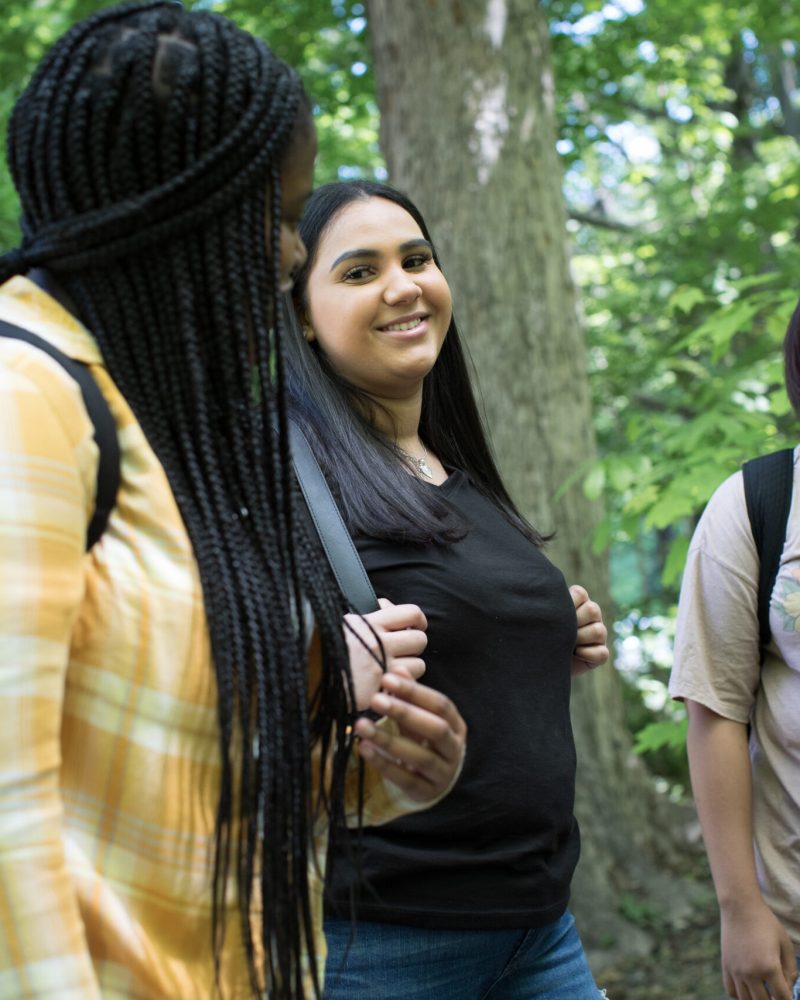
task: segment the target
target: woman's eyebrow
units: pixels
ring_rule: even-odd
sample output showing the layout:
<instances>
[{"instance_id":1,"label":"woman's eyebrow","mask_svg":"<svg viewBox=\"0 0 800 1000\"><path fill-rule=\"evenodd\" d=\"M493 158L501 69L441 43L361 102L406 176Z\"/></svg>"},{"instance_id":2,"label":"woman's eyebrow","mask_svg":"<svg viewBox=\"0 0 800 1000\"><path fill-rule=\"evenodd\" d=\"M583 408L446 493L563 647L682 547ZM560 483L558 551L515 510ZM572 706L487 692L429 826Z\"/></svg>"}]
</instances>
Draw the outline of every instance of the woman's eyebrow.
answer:
<instances>
[{"instance_id":1,"label":"woman's eyebrow","mask_svg":"<svg viewBox=\"0 0 800 1000\"><path fill-rule=\"evenodd\" d=\"M348 250L337 257L332 264L330 270L333 271L341 262L354 258L364 258L373 259L381 255L378 250L367 248L358 248L356 249ZM416 238L407 241L399 245L398 250L401 254L411 249L426 248L433 252L432 244L427 240L423 238Z\"/></svg>"}]
</instances>

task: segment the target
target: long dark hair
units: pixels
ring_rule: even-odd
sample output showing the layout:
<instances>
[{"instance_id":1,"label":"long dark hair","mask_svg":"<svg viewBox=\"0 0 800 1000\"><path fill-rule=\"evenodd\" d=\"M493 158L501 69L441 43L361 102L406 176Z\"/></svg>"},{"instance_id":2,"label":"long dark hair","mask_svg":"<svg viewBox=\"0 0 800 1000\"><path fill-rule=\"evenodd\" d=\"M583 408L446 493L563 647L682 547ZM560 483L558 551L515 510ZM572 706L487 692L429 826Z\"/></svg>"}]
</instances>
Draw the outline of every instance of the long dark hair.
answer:
<instances>
[{"instance_id":1,"label":"long dark hair","mask_svg":"<svg viewBox=\"0 0 800 1000\"><path fill-rule=\"evenodd\" d=\"M415 220L427 241L433 243L420 211L406 195L387 185L365 179L322 185L309 200L299 228L309 256L295 276L293 292L295 330L288 343L289 373L288 382L293 416L304 429L339 500L350 532L400 541L445 543L463 536L463 527L446 501L415 476L410 476L396 444L378 430L371 418L376 403L337 374L315 342L307 345L298 326L307 313L307 285L321 237L341 211L354 201L380 197L399 205ZM477 405L456 321L452 318L438 359L424 380L419 436L447 467L463 469L475 484L525 536L540 545L544 538L523 518L508 494L496 466ZM434 263L440 265L434 248Z\"/></svg>"},{"instance_id":2,"label":"long dark hair","mask_svg":"<svg viewBox=\"0 0 800 1000\"><path fill-rule=\"evenodd\" d=\"M52 47L14 108L8 135L8 159L23 208L23 245L0 258L0 281L37 266L55 273L100 345L105 364L162 463L190 537L199 568L217 683L222 770L213 869L213 952L217 974L224 935L227 874L234 874L253 996L301 997L304 954L317 982L308 868L314 810L326 809L334 826L344 821L344 775L351 742L346 730L351 685L341 617L346 609L312 535L295 513L295 489L289 469L283 382L284 325L278 308L281 202L280 170L298 134L313 128L300 79L263 44L222 17L160 1L99 11L71 29ZM322 680L308 704L304 598L309 601L323 649ZM312 802L310 749L315 740L332 763L332 779Z\"/></svg>"}]
</instances>

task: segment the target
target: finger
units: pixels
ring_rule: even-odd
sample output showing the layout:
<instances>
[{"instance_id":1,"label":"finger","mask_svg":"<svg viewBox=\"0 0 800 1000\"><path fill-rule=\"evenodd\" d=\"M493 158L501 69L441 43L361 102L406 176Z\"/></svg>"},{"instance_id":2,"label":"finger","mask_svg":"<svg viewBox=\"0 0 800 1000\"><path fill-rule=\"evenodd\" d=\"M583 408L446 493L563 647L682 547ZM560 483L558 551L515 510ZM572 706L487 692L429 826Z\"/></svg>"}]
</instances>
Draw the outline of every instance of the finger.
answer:
<instances>
[{"instance_id":1,"label":"finger","mask_svg":"<svg viewBox=\"0 0 800 1000\"><path fill-rule=\"evenodd\" d=\"M598 669L603 664L599 662L595 663L589 662L574 656L571 663L571 677L575 678Z\"/></svg>"},{"instance_id":2,"label":"finger","mask_svg":"<svg viewBox=\"0 0 800 1000\"><path fill-rule=\"evenodd\" d=\"M607 631L605 627L602 623L597 623L584 626L578 629L576 637L576 648L590 647L595 646L603 646L607 645Z\"/></svg>"},{"instance_id":3,"label":"finger","mask_svg":"<svg viewBox=\"0 0 800 1000\"><path fill-rule=\"evenodd\" d=\"M360 637L368 644L374 644L376 633L380 634L409 629L423 634L427 626L427 620L424 614L417 605L391 605L389 609L376 611L363 616L355 613L349 613L344 616L344 621L348 629Z\"/></svg>"},{"instance_id":4,"label":"finger","mask_svg":"<svg viewBox=\"0 0 800 1000\"><path fill-rule=\"evenodd\" d=\"M368 621L376 621L388 630L408 628L413 628L427 630L427 620L423 612L417 605L411 604L395 605L385 599L379 599L380 610L364 616Z\"/></svg>"},{"instance_id":5,"label":"finger","mask_svg":"<svg viewBox=\"0 0 800 1000\"><path fill-rule=\"evenodd\" d=\"M599 643L592 645L585 645L582 643L576 647L573 655L579 659L597 666L606 662L609 656L608 647Z\"/></svg>"},{"instance_id":6,"label":"finger","mask_svg":"<svg viewBox=\"0 0 800 1000\"><path fill-rule=\"evenodd\" d=\"M417 679L403 666L398 666L396 665L402 661L392 661L387 668L387 672L395 673L413 680Z\"/></svg>"},{"instance_id":7,"label":"finger","mask_svg":"<svg viewBox=\"0 0 800 1000\"><path fill-rule=\"evenodd\" d=\"M396 760L382 754L370 741L362 740L358 747L359 755L372 767L397 786L407 795L413 799L422 801L434 797L439 791L438 787L434 785L423 775L409 770Z\"/></svg>"},{"instance_id":8,"label":"finger","mask_svg":"<svg viewBox=\"0 0 800 1000\"><path fill-rule=\"evenodd\" d=\"M796 960L793 946L785 935L781 938L780 947L780 964L789 990L791 991L798 976Z\"/></svg>"},{"instance_id":9,"label":"finger","mask_svg":"<svg viewBox=\"0 0 800 1000\"><path fill-rule=\"evenodd\" d=\"M456 755L457 733L449 723L440 715L429 710L410 703L399 697L391 696L380 690L370 701L370 708L381 715L395 720L404 738L421 744L423 742L446 760L452 761ZM410 682L396 674L385 675L395 681Z\"/></svg>"},{"instance_id":10,"label":"finger","mask_svg":"<svg viewBox=\"0 0 800 1000\"><path fill-rule=\"evenodd\" d=\"M579 585L573 585L568 588L573 601L574 606L576 610L589 599L588 593L584 588Z\"/></svg>"},{"instance_id":11,"label":"finger","mask_svg":"<svg viewBox=\"0 0 800 1000\"><path fill-rule=\"evenodd\" d=\"M467 728L463 718L453 702L445 695L435 689L419 684L402 680L393 675L386 675L383 680L383 688L386 693L400 700L401 704L396 707L396 711L403 712L402 703L416 706L424 710L422 718L433 718L434 724L439 720L444 723L448 733L452 731L460 736L465 736ZM422 733L423 738L428 738L428 733Z\"/></svg>"},{"instance_id":12,"label":"finger","mask_svg":"<svg viewBox=\"0 0 800 1000\"><path fill-rule=\"evenodd\" d=\"M578 643L584 642L588 644L595 643L607 643L608 631L606 625L601 621L591 621L579 626L576 632Z\"/></svg>"},{"instance_id":13,"label":"finger","mask_svg":"<svg viewBox=\"0 0 800 1000\"><path fill-rule=\"evenodd\" d=\"M380 635L388 655L394 657L402 657L406 656L417 657L423 653L428 644L428 640L425 632L415 628L410 628L397 631L385 632Z\"/></svg>"},{"instance_id":14,"label":"finger","mask_svg":"<svg viewBox=\"0 0 800 1000\"><path fill-rule=\"evenodd\" d=\"M424 675L426 668L425 661L418 657L402 657L391 659L387 665L387 672L395 674L399 674L413 680L418 680Z\"/></svg>"},{"instance_id":15,"label":"finger","mask_svg":"<svg viewBox=\"0 0 800 1000\"><path fill-rule=\"evenodd\" d=\"M723 983L725 990L727 996L736 1000L738 1000L736 986L732 977L727 972L723 972Z\"/></svg>"},{"instance_id":16,"label":"finger","mask_svg":"<svg viewBox=\"0 0 800 1000\"><path fill-rule=\"evenodd\" d=\"M775 976L768 979L765 984L765 991L766 995L774 1000L792 1000L792 990L782 970L780 970Z\"/></svg>"},{"instance_id":17,"label":"finger","mask_svg":"<svg viewBox=\"0 0 800 1000\"><path fill-rule=\"evenodd\" d=\"M388 733L384 728L372 726L370 731L368 721L364 720L358 728L360 739L359 747L374 747L377 756L406 771L418 775L433 787L443 787L454 768L436 754L430 747L417 743L395 734ZM372 733L369 737L364 735L364 731Z\"/></svg>"},{"instance_id":18,"label":"finger","mask_svg":"<svg viewBox=\"0 0 800 1000\"><path fill-rule=\"evenodd\" d=\"M394 719L405 736L417 742L427 741L430 747L445 760L451 763L460 758L466 732L466 725L450 700L440 693L393 674L386 674L383 679L383 685L386 690L375 694L369 704L373 710Z\"/></svg>"},{"instance_id":19,"label":"finger","mask_svg":"<svg viewBox=\"0 0 800 1000\"><path fill-rule=\"evenodd\" d=\"M368 718L364 717L357 722L356 733L363 740L370 742L379 749L382 755L424 775L432 782L437 782L451 773L453 762L440 755L436 744L426 738L420 738L405 731L398 731L397 727L386 725L377 725Z\"/></svg>"},{"instance_id":20,"label":"finger","mask_svg":"<svg viewBox=\"0 0 800 1000\"><path fill-rule=\"evenodd\" d=\"M745 1000L770 1000L770 995L764 982L743 982L740 987L740 996Z\"/></svg>"},{"instance_id":21,"label":"finger","mask_svg":"<svg viewBox=\"0 0 800 1000\"><path fill-rule=\"evenodd\" d=\"M587 599L585 602L576 608L576 613L578 625L580 627L597 623L602 623L602 610L596 602Z\"/></svg>"},{"instance_id":22,"label":"finger","mask_svg":"<svg viewBox=\"0 0 800 1000\"><path fill-rule=\"evenodd\" d=\"M385 649L381 633L383 630L356 614L348 614L343 617L345 636L348 645L355 642L380 660L384 659Z\"/></svg>"}]
</instances>

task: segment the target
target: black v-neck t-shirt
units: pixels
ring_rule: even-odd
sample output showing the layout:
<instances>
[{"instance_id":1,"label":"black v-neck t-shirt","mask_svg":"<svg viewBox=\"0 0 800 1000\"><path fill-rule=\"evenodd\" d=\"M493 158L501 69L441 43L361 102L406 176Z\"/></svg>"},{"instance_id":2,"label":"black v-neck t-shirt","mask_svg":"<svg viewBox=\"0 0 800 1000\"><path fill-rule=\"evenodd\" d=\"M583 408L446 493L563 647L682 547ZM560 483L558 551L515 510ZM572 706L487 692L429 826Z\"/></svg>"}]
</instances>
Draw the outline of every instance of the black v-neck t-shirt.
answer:
<instances>
[{"instance_id":1,"label":"black v-neck t-shirt","mask_svg":"<svg viewBox=\"0 0 800 1000\"><path fill-rule=\"evenodd\" d=\"M463 772L451 793L433 808L363 831L362 871L368 884L358 892L358 919L447 928L537 927L559 918L567 906L570 881L579 855L579 834L574 815L575 751L569 713L571 655L576 641L576 614L562 573L477 490L464 472L454 471L439 489L467 525L466 537L449 545L410 545L358 537L355 542L377 594L397 603L418 603L428 618L425 683L449 695L470 726ZM328 915L349 916L350 897L358 879L350 863L339 855L328 888Z\"/></svg>"}]
</instances>

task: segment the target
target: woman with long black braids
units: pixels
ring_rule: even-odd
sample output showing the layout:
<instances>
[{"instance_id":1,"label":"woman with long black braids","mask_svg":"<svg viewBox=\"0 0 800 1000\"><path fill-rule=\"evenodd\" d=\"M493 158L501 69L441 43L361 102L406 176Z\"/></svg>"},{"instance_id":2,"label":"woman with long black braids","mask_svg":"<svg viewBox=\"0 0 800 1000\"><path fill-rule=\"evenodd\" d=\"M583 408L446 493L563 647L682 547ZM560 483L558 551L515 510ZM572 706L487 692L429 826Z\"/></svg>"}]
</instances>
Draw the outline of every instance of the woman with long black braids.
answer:
<instances>
[{"instance_id":1,"label":"woman with long black braids","mask_svg":"<svg viewBox=\"0 0 800 1000\"><path fill-rule=\"evenodd\" d=\"M8 133L8 159L22 205L23 245L0 258L0 319L41 338L91 371L114 417L121 454L121 481L102 538L86 549L98 481L98 447L78 383L59 361L21 339L0 338L0 837L0 997L118 998L301 997L319 993L322 958L319 888L327 830L358 813L352 767L352 709L377 702L396 722L364 740L363 820L371 823L436 799L453 779L463 749L464 725L451 703L416 684L426 622L414 607L384 608L373 621L391 668L381 694L364 652L350 671L341 618L347 609L296 506L289 466L283 394L283 331L277 300L306 254L295 227L312 184L315 132L299 80L265 45L218 16L159 2L100 11L70 30L45 57L15 107ZM311 667L306 638L316 626ZM365 718L354 732L373 733Z\"/></svg>"}]
</instances>

